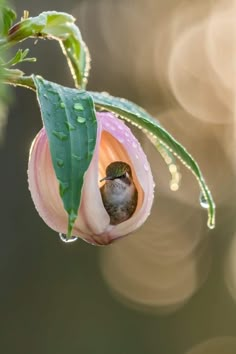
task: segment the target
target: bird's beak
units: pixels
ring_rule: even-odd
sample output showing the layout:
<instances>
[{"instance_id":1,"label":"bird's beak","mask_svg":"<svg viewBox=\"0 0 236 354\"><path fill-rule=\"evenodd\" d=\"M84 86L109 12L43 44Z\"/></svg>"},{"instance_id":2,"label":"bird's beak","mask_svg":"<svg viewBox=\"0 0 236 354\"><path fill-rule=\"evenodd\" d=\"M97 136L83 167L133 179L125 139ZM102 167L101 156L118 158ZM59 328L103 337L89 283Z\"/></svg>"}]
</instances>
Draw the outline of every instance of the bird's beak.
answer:
<instances>
[{"instance_id":1,"label":"bird's beak","mask_svg":"<svg viewBox=\"0 0 236 354\"><path fill-rule=\"evenodd\" d=\"M115 179L111 176L107 176L103 178L99 181L101 182L105 180L110 180Z\"/></svg>"}]
</instances>

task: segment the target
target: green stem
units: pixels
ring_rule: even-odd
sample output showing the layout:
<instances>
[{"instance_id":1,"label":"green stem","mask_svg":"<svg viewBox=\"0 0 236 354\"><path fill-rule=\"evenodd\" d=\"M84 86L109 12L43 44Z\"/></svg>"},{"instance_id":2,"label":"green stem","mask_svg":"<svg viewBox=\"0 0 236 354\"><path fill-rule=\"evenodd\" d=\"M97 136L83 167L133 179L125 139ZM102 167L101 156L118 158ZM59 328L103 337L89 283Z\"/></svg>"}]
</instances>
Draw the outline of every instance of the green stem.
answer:
<instances>
[{"instance_id":1,"label":"green stem","mask_svg":"<svg viewBox=\"0 0 236 354\"><path fill-rule=\"evenodd\" d=\"M8 75L5 74L3 77L3 81L5 84L9 84L15 86L19 86L24 87L30 89L34 91L36 91L35 85L33 80L31 76L15 76L10 74Z\"/></svg>"}]
</instances>

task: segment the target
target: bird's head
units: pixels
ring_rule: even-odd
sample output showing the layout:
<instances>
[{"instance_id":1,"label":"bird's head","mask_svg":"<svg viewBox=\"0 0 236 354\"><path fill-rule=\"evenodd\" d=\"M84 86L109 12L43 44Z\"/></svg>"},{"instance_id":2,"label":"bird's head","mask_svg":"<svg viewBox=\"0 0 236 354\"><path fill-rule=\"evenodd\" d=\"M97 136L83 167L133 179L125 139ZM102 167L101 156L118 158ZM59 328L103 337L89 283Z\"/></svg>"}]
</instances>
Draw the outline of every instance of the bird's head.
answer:
<instances>
[{"instance_id":1,"label":"bird's head","mask_svg":"<svg viewBox=\"0 0 236 354\"><path fill-rule=\"evenodd\" d=\"M132 172L130 166L126 162L120 161L115 161L108 165L106 169L106 176L100 180L100 182L104 181L108 181L117 179L121 179L127 182L132 180Z\"/></svg>"}]
</instances>

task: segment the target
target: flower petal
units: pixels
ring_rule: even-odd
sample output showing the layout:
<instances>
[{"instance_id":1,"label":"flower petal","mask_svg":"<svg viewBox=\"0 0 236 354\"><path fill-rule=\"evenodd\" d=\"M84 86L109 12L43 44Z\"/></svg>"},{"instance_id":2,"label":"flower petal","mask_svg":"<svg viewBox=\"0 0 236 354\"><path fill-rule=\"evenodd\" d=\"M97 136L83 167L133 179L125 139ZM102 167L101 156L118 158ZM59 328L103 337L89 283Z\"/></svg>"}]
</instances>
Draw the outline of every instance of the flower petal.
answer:
<instances>
[{"instance_id":1,"label":"flower petal","mask_svg":"<svg viewBox=\"0 0 236 354\"><path fill-rule=\"evenodd\" d=\"M46 133L43 127L33 142L31 149L29 161L28 172L29 188L36 208L39 214L49 227L58 232L67 233L68 216L64 208L59 192L59 185L53 167ZM85 176L85 180L82 192L81 204L79 209L78 216L73 229L73 235L85 238L91 242L90 235L94 233L99 234L104 232L109 224L109 217L103 205L98 185L98 150L100 138L97 143L93 158ZM97 218L94 218L94 212L96 209Z\"/></svg>"},{"instance_id":2,"label":"flower petal","mask_svg":"<svg viewBox=\"0 0 236 354\"><path fill-rule=\"evenodd\" d=\"M149 215L153 200L153 190L154 184L149 164L143 151L139 143L130 130L125 124L110 113L97 113L98 127L95 151L89 167L84 177L84 183L81 196L81 202L76 221L73 230L73 235L84 238L87 242L98 244L107 244L120 237L124 236L138 228L146 219ZM36 137L32 145L30 154L28 171L29 187L36 208L47 225L58 232L66 233L67 229L68 216L63 207L63 204L59 194L59 185L53 167L46 133L44 127ZM101 196L100 189L102 185L99 181L105 174L106 167L113 161L122 161L126 162L131 166L135 185L138 190L138 203L137 208L133 216L128 220L118 225L110 225L110 218L104 207Z\"/></svg>"}]
</instances>

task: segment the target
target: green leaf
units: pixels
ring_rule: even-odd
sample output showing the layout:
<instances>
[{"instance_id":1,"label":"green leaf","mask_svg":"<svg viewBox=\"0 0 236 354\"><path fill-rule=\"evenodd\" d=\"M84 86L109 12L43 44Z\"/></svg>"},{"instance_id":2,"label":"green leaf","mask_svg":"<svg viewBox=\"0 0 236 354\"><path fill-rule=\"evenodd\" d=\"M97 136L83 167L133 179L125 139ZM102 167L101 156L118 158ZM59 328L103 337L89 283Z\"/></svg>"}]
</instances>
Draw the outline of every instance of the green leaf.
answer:
<instances>
[{"instance_id":1,"label":"green leaf","mask_svg":"<svg viewBox=\"0 0 236 354\"><path fill-rule=\"evenodd\" d=\"M35 62L36 60L36 58L31 58L27 57L28 53L29 53L29 49L24 49L26 50L19 49L16 53L14 57L6 63L2 65L5 67L9 67L14 66L17 64L24 62Z\"/></svg>"},{"instance_id":2,"label":"green leaf","mask_svg":"<svg viewBox=\"0 0 236 354\"><path fill-rule=\"evenodd\" d=\"M68 231L67 236L70 237L73 226L76 219L81 197L84 175L88 168L92 158L96 142L97 124L93 101L90 95L85 90L71 89L59 85L34 76L34 81L43 121L49 142L50 149L54 170L59 183L60 194L63 201L64 207L68 214Z\"/></svg>"},{"instance_id":3,"label":"green leaf","mask_svg":"<svg viewBox=\"0 0 236 354\"><path fill-rule=\"evenodd\" d=\"M82 38L79 28L76 26L74 17L66 13L53 11L42 12L38 17L29 17L16 24L10 29L6 44L4 41L2 45L8 47L26 39L30 37L54 39L58 40L67 59L68 63L70 69L76 85L79 88L84 88L86 87L90 66L90 57L88 49Z\"/></svg>"},{"instance_id":4,"label":"green leaf","mask_svg":"<svg viewBox=\"0 0 236 354\"><path fill-rule=\"evenodd\" d=\"M151 116L141 108L131 102L124 99L118 98L105 94L90 92L91 96L92 96L96 107L102 109L118 114L121 118L139 127L150 139L155 145L161 144L168 151L175 156L193 173L197 180L201 189L200 202L202 207L208 210L208 228L214 228L215 224L215 205L210 191L205 181L198 164L182 145L177 141Z\"/></svg>"},{"instance_id":5,"label":"green leaf","mask_svg":"<svg viewBox=\"0 0 236 354\"><path fill-rule=\"evenodd\" d=\"M0 0L0 18L1 16L0 25L0 35L2 36L6 36L8 32L10 27L11 27L13 22L16 18L16 13L11 9L6 6L6 2L2 0L1 2Z\"/></svg>"}]
</instances>

